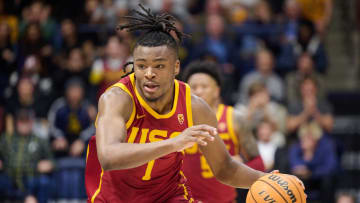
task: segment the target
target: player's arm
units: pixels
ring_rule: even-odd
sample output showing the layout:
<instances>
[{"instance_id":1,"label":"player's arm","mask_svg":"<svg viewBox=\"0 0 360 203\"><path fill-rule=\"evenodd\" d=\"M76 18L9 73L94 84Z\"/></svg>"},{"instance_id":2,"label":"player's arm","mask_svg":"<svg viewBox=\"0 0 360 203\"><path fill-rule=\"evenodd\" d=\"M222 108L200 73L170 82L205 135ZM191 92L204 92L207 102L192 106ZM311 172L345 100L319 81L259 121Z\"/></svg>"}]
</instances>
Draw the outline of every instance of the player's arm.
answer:
<instances>
[{"instance_id":1,"label":"player's arm","mask_svg":"<svg viewBox=\"0 0 360 203\"><path fill-rule=\"evenodd\" d=\"M265 173L252 169L246 165L232 159L220 137L216 134L213 142L208 142L208 146L200 146L200 148L211 168L213 173L219 181L223 182L223 183L234 187L249 188L253 182L254 182L261 176L265 175ZM192 95L192 105L193 117L194 125L201 124L206 124L215 127L217 126L217 120L215 114L207 104L200 98L196 96Z\"/></svg>"},{"instance_id":2,"label":"player's arm","mask_svg":"<svg viewBox=\"0 0 360 203\"><path fill-rule=\"evenodd\" d=\"M256 141L256 140L252 132L250 123L236 110L234 108L233 115L233 124L235 133L238 138L239 142L239 147L241 150L241 154L244 156L245 160L245 164L250 167L257 170L264 171L265 167L262 159L259 153L258 147Z\"/></svg>"},{"instance_id":3,"label":"player's arm","mask_svg":"<svg viewBox=\"0 0 360 203\"><path fill-rule=\"evenodd\" d=\"M207 131L216 130L208 126L195 126L186 130L181 134L183 139L169 139L162 141L151 143L142 144L128 143L126 141L127 132L126 131L126 123L131 116L133 104L132 99L128 94L119 88L112 88L104 93L100 98L98 107L99 111L98 115L96 133L96 138L97 152L100 164L104 170L114 170L134 168L142 165L148 162L173 152L182 150L185 147L191 146L195 143L201 144L206 144L205 139L212 139L210 135Z\"/></svg>"}]
</instances>

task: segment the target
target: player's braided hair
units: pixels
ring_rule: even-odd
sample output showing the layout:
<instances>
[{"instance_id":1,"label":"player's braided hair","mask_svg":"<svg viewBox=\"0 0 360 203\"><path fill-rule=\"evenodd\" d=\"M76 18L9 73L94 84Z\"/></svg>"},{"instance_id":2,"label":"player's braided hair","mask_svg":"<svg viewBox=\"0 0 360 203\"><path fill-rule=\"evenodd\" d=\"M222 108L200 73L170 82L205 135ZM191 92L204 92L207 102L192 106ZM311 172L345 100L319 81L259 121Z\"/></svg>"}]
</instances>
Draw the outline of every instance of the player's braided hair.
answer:
<instances>
[{"instance_id":1,"label":"player's braided hair","mask_svg":"<svg viewBox=\"0 0 360 203\"><path fill-rule=\"evenodd\" d=\"M140 46L155 47L165 45L174 49L177 55L178 49L178 42L181 43L183 37L187 35L178 30L175 26L176 19L171 15L167 13L155 14L151 12L150 8L146 9L141 3L139 6L143 12L131 10L138 15L128 16L122 17L129 20L128 24L119 25L116 29L121 30L125 29L129 32L140 31L145 31L145 33L140 37L136 43L134 48L140 45ZM172 31L176 34L177 42L170 33ZM124 77L128 75L127 73ZM131 72L133 72L133 68Z\"/></svg>"}]
</instances>

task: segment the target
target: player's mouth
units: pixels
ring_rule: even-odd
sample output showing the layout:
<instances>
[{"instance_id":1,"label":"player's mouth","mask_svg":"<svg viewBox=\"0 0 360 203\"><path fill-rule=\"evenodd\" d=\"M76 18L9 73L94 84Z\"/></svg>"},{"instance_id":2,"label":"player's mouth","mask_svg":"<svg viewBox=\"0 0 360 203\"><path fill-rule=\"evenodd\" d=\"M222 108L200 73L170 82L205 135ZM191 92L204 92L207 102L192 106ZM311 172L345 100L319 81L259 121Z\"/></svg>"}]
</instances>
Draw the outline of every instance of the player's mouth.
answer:
<instances>
[{"instance_id":1,"label":"player's mouth","mask_svg":"<svg viewBox=\"0 0 360 203\"><path fill-rule=\"evenodd\" d=\"M158 84L151 82L146 82L144 85L144 90L149 93L153 93L157 91L158 90L160 86Z\"/></svg>"}]
</instances>

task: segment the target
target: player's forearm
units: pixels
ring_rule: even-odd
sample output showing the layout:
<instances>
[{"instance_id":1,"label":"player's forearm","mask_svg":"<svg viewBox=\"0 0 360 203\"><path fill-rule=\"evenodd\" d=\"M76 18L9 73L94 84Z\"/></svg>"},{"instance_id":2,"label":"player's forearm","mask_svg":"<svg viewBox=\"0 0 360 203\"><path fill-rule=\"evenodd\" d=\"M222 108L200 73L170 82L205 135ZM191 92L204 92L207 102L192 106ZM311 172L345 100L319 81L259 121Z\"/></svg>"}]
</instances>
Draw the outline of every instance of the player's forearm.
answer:
<instances>
[{"instance_id":1,"label":"player's forearm","mask_svg":"<svg viewBox=\"0 0 360 203\"><path fill-rule=\"evenodd\" d=\"M98 150L99 160L103 169L106 170L113 170L128 169L137 167L147 163L148 162L173 152L176 151L170 139L162 141L151 143L142 144L124 143L117 143L106 146L103 150Z\"/></svg>"},{"instance_id":2,"label":"player's forearm","mask_svg":"<svg viewBox=\"0 0 360 203\"><path fill-rule=\"evenodd\" d=\"M218 179L225 184L229 185L233 187L242 188L248 188L259 178L267 174L253 169L244 164L236 161L235 160L231 160L228 164L228 166L223 168L228 170L219 172Z\"/></svg>"}]
</instances>

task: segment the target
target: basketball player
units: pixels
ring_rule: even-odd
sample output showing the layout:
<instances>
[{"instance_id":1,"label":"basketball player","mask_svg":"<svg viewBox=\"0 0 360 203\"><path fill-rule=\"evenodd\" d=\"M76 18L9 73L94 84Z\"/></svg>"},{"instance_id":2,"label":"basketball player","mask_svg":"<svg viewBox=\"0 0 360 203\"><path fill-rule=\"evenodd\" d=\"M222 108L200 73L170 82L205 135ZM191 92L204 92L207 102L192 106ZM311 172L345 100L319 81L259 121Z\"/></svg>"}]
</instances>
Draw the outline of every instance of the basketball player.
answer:
<instances>
[{"instance_id":1,"label":"basketball player","mask_svg":"<svg viewBox=\"0 0 360 203\"><path fill-rule=\"evenodd\" d=\"M200 98L191 94L189 86L174 79L181 69L177 51L178 47L177 41L169 34L172 30L178 39L182 39L183 34L174 27L174 18L167 14L152 14L150 10L145 9L141 6L144 13L137 11L138 15L127 17L131 20L128 24L120 26L120 29L127 29L131 31L144 30L143 34L134 46L133 55L135 72L125 77L115 84L100 97L98 107L98 117L96 123L96 137L91 138L88 149L86 168L86 188L89 202L143 203L182 202L194 202L186 184L186 180L181 170L183 158L183 150L198 144L214 175L220 181L234 187L248 188L254 181L266 174L250 168L243 164L232 159L217 132L217 119L209 106Z\"/></svg>"},{"instance_id":2,"label":"basketball player","mask_svg":"<svg viewBox=\"0 0 360 203\"><path fill-rule=\"evenodd\" d=\"M228 151L232 156L239 157L244 163L252 168L263 171L265 168L261 157L259 153L256 141L251 131L250 127L241 115L230 106L225 105L221 103L220 93L221 89L221 75L216 64L211 62L206 62L196 61L188 65L183 76L184 81L188 83L193 93L205 100L216 114L218 122L218 132L220 137L224 142ZM200 200L205 203L227 203L234 202L236 197L236 192L235 188L223 184L216 180L204 156L200 151L197 144L185 150L185 155L183 167L184 174L186 176L193 195L196 200Z\"/></svg>"}]
</instances>

